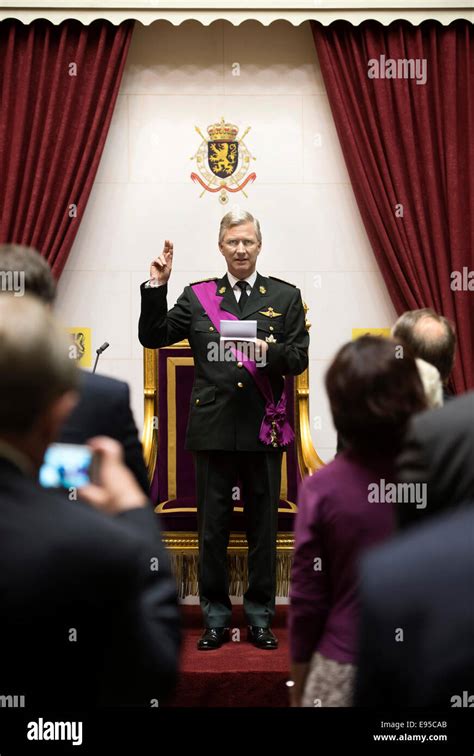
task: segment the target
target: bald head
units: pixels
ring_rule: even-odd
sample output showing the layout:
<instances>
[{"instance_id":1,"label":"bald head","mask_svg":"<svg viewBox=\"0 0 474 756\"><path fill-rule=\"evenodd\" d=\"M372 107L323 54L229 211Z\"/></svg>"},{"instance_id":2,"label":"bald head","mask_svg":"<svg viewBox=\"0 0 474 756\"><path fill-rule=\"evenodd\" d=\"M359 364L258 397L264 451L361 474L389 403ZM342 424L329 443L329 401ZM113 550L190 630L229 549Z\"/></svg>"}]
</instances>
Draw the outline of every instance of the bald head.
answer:
<instances>
[{"instance_id":1,"label":"bald head","mask_svg":"<svg viewBox=\"0 0 474 756\"><path fill-rule=\"evenodd\" d=\"M415 357L426 361L438 369L443 383L446 383L452 370L455 355L456 339L454 328L448 319L439 315L433 310L428 308L404 312L396 322L392 330L393 339L401 342L407 346Z\"/></svg>"},{"instance_id":2,"label":"bald head","mask_svg":"<svg viewBox=\"0 0 474 756\"><path fill-rule=\"evenodd\" d=\"M413 329L416 338L431 343L444 339L446 335L446 326L443 322L428 315L424 315L419 320L415 322Z\"/></svg>"}]
</instances>

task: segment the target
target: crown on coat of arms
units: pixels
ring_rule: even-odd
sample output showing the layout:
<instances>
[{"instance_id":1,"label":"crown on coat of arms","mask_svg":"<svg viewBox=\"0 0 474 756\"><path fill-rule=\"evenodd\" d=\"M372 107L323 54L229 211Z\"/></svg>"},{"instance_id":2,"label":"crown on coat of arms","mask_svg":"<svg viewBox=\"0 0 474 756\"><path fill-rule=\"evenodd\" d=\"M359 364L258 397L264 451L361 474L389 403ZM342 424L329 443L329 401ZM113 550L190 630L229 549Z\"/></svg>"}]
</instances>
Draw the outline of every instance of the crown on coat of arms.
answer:
<instances>
[{"instance_id":1,"label":"crown on coat of arms","mask_svg":"<svg viewBox=\"0 0 474 756\"><path fill-rule=\"evenodd\" d=\"M210 125L207 130L210 137L211 141L234 141L240 128L233 124L225 122L224 117L222 117L220 122Z\"/></svg>"}]
</instances>

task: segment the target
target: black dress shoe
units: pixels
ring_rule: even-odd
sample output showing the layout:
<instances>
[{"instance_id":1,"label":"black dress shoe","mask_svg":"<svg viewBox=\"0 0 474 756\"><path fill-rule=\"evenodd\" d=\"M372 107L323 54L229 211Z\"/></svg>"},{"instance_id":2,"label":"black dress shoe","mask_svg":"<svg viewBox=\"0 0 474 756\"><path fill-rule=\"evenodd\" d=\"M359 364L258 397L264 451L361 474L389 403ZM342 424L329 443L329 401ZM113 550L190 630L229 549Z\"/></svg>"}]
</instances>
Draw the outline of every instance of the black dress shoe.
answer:
<instances>
[{"instance_id":1,"label":"black dress shoe","mask_svg":"<svg viewBox=\"0 0 474 756\"><path fill-rule=\"evenodd\" d=\"M222 644L230 640L230 633L229 628L221 627L216 627L212 628L206 628L203 633L197 644L198 650L212 650L220 648Z\"/></svg>"},{"instance_id":2,"label":"black dress shoe","mask_svg":"<svg viewBox=\"0 0 474 756\"><path fill-rule=\"evenodd\" d=\"M278 640L269 627L267 628L255 626L248 626L247 640L257 647L257 648L273 650L278 648Z\"/></svg>"}]
</instances>

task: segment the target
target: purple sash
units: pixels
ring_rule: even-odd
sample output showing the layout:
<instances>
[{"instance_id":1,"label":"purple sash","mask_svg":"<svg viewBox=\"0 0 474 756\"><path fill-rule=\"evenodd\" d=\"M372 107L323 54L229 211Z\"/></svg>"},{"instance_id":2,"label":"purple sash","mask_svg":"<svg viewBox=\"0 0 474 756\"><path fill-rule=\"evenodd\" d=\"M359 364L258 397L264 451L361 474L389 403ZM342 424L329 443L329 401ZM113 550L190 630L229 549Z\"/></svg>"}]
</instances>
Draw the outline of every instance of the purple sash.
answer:
<instances>
[{"instance_id":1,"label":"purple sash","mask_svg":"<svg viewBox=\"0 0 474 756\"><path fill-rule=\"evenodd\" d=\"M259 438L265 445L280 446L286 446L294 440L294 434L286 416L286 394L284 389L278 403L275 404L270 381L267 375L261 373L254 360L251 360L232 346L232 352L248 371L254 380L266 402L265 413L259 433ZM220 323L223 312L220 307L223 297L217 295L217 286L215 282L211 281L196 284L191 287L210 319L216 331L220 333ZM226 319L239 320L238 316L226 311Z\"/></svg>"}]
</instances>

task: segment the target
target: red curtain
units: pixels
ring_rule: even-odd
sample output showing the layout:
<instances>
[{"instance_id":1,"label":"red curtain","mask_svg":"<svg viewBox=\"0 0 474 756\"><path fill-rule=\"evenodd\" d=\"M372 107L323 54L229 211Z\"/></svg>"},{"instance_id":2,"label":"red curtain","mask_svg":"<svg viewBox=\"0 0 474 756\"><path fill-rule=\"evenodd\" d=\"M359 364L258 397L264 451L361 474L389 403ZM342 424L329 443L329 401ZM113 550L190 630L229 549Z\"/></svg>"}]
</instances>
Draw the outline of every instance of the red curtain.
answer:
<instances>
[{"instance_id":1,"label":"red curtain","mask_svg":"<svg viewBox=\"0 0 474 756\"><path fill-rule=\"evenodd\" d=\"M424 22L418 28L400 20L387 27L370 21L355 27L346 22L338 22L326 27L313 23L313 33L331 108L358 206L377 260L397 312L429 306L455 322L459 345L452 383L458 393L474 386L474 291L468 289L469 272L473 271L474 123L473 26L463 20L444 27L435 22ZM381 74L411 72L423 82L423 59L426 63L426 83L418 84L415 78L381 78ZM397 60L418 60L418 70L399 67ZM464 285L465 290L452 289L458 284ZM390 62L396 60L396 69Z\"/></svg>"},{"instance_id":2,"label":"red curtain","mask_svg":"<svg viewBox=\"0 0 474 756\"><path fill-rule=\"evenodd\" d=\"M84 213L102 153L114 108L133 28L133 21L116 26L102 20L87 26L72 20L56 26L42 19L25 26L14 19L0 23L0 75L1 97L0 138L0 242L19 243L35 247L49 261L56 279L60 276Z\"/></svg>"}]
</instances>

